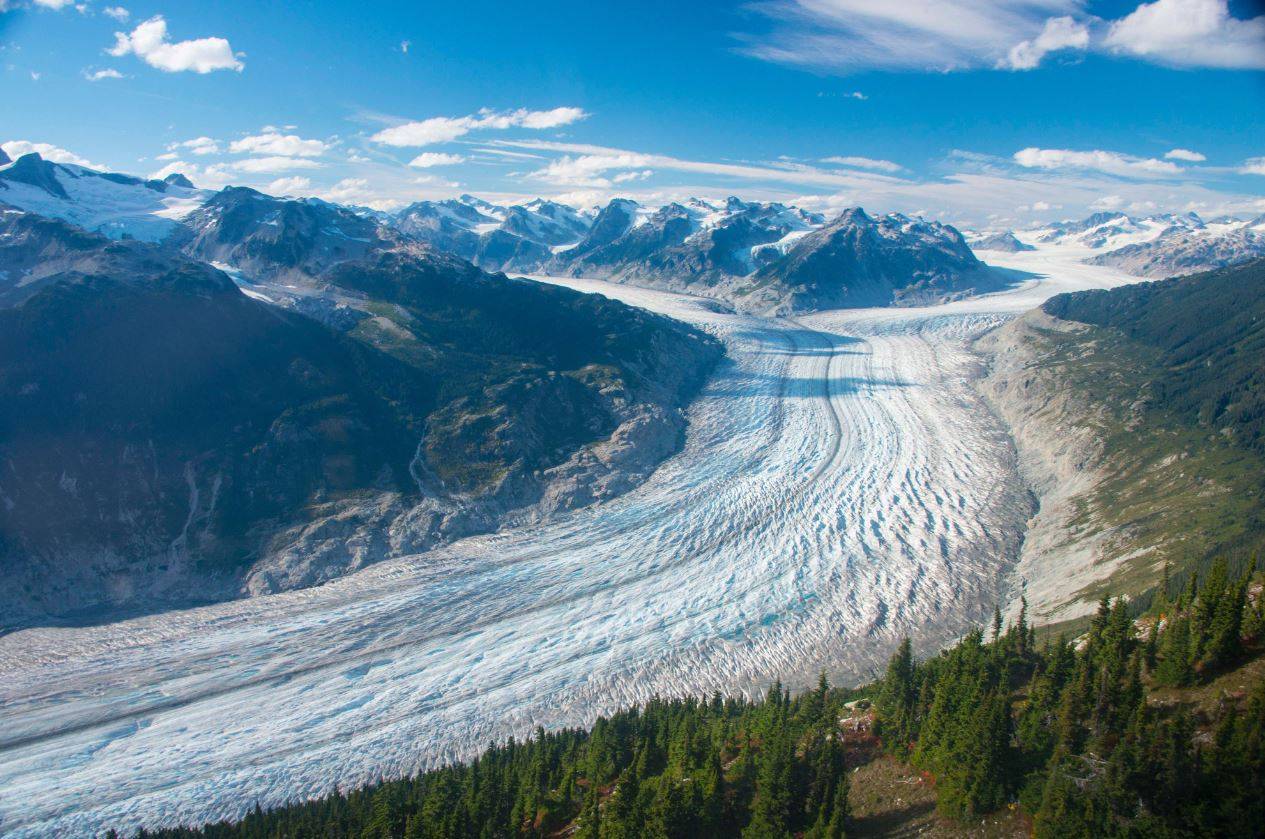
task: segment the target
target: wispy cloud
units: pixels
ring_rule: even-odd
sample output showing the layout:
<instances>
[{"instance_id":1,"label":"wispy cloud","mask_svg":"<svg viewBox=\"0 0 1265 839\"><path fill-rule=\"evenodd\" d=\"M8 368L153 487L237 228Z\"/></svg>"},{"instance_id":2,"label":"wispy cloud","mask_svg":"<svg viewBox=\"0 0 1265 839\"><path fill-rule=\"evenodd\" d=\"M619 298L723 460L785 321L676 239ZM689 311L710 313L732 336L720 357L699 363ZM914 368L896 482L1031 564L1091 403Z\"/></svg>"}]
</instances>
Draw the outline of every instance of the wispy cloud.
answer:
<instances>
[{"instance_id":1,"label":"wispy cloud","mask_svg":"<svg viewBox=\"0 0 1265 839\"><path fill-rule=\"evenodd\" d=\"M898 164L888 160L856 156L830 156L821 161L826 163L855 168L870 169L889 172L899 172L903 168Z\"/></svg>"},{"instance_id":2,"label":"wispy cloud","mask_svg":"<svg viewBox=\"0 0 1265 839\"><path fill-rule=\"evenodd\" d=\"M165 72L191 71L200 74L226 69L242 71L244 66L225 38L209 37L177 42L169 41L167 24L163 16L159 15L142 22L129 33L115 32L116 42L107 52L118 58L132 53L149 65Z\"/></svg>"},{"instance_id":3,"label":"wispy cloud","mask_svg":"<svg viewBox=\"0 0 1265 839\"><path fill-rule=\"evenodd\" d=\"M1255 157L1245 161L1238 171L1243 174L1265 175L1265 157Z\"/></svg>"},{"instance_id":4,"label":"wispy cloud","mask_svg":"<svg viewBox=\"0 0 1265 839\"><path fill-rule=\"evenodd\" d=\"M766 0L753 6L771 24L766 32L739 34L740 51L766 61L844 72L872 69L949 71L991 67L1013 70L1034 70L1050 54L1066 50L1102 52L1176 66L1265 69L1265 16L1243 19L1233 17L1227 0L1159 0L1141 4L1118 20L1104 20L1087 12L1085 0L912 0L900 3L875 3L870 0Z\"/></svg>"},{"instance_id":5,"label":"wispy cloud","mask_svg":"<svg viewBox=\"0 0 1265 839\"><path fill-rule=\"evenodd\" d=\"M741 51L758 58L781 63L845 71L875 68L901 70L948 70L995 65L1017 43L1038 38L1049 18L1081 13L1082 0L909 0L905 2L875 3L870 0L773 0L755 6L771 23L771 31L759 36L743 35Z\"/></svg>"},{"instance_id":6,"label":"wispy cloud","mask_svg":"<svg viewBox=\"0 0 1265 839\"><path fill-rule=\"evenodd\" d=\"M1014 153L1014 160L1023 167L1050 170L1068 169L1093 170L1113 175L1139 178L1171 177L1180 174L1183 170L1173 162L1151 158L1143 158L1112 151L1096 150L1085 151L1029 147Z\"/></svg>"},{"instance_id":7,"label":"wispy cloud","mask_svg":"<svg viewBox=\"0 0 1265 839\"><path fill-rule=\"evenodd\" d=\"M533 129L555 128L574 123L589 116L583 109L575 107L560 107L549 110L535 111L522 108L504 112L482 109L476 114L458 117L436 117L403 123L377 132L370 138L375 142L394 147L418 147L451 141L480 129L502 130L514 127Z\"/></svg>"},{"instance_id":8,"label":"wispy cloud","mask_svg":"<svg viewBox=\"0 0 1265 839\"><path fill-rule=\"evenodd\" d=\"M431 152L425 152L420 154L410 161L409 166L417 168L430 168L440 166L448 166L460 164L467 159L463 156L454 154Z\"/></svg>"},{"instance_id":9,"label":"wispy cloud","mask_svg":"<svg viewBox=\"0 0 1265 839\"><path fill-rule=\"evenodd\" d=\"M119 79L124 78L122 73L112 68L106 68L94 71L84 70L84 78L94 82L109 79Z\"/></svg>"},{"instance_id":10,"label":"wispy cloud","mask_svg":"<svg viewBox=\"0 0 1265 839\"><path fill-rule=\"evenodd\" d=\"M496 145L560 153L564 156L529 174L529 178L558 186L577 186L600 187L611 185L606 173L614 171L651 169L684 172L749 182L780 183L824 187L847 188L891 177L870 172L830 170L789 162L760 164L694 160L596 145L532 140L495 140Z\"/></svg>"}]
</instances>

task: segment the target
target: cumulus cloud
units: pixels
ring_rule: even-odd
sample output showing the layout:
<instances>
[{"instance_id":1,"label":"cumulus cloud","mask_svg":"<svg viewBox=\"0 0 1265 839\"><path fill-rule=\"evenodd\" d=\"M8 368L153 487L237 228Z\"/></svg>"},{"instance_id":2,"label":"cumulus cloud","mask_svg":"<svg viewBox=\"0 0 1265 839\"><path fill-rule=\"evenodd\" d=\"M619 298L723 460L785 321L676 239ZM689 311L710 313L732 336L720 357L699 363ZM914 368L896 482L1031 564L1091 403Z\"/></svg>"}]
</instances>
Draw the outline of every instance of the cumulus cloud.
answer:
<instances>
[{"instance_id":1,"label":"cumulus cloud","mask_svg":"<svg viewBox=\"0 0 1265 839\"><path fill-rule=\"evenodd\" d=\"M1111 25L1104 42L1106 47L1117 52L1180 66L1190 66L1259 69L1265 68L1265 15L1245 20L1232 17L1226 0L1159 0L1139 5L1135 11Z\"/></svg>"},{"instance_id":2,"label":"cumulus cloud","mask_svg":"<svg viewBox=\"0 0 1265 839\"><path fill-rule=\"evenodd\" d=\"M104 169L105 167L94 163L68 150L46 143L23 140L16 140L5 142L0 144L6 154L14 160L26 154L37 153L46 160L56 163L72 164L94 169Z\"/></svg>"},{"instance_id":3,"label":"cumulus cloud","mask_svg":"<svg viewBox=\"0 0 1265 839\"><path fill-rule=\"evenodd\" d=\"M149 65L165 72L192 71L201 74L227 69L241 71L245 66L234 53L228 41L219 37L209 37L177 42L169 41L166 20L160 15L141 22L131 33L115 32L116 44L107 51L118 58L132 53Z\"/></svg>"},{"instance_id":4,"label":"cumulus cloud","mask_svg":"<svg viewBox=\"0 0 1265 839\"><path fill-rule=\"evenodd\" d=\"M1111 151L1098 150L1084 151L1061 149L1045 149L1030 147L1014 153L1014 160L1023 167L1049 170L1068 169L1093 170L1119 176L1148 178L1173 176L1181 173L1182 169L1172 162L1150 158L1142 158Z\"/></svg>"},{"instance_id":5,"label":"cumulus cloud","mask_svg":"<svg viewBox=\"0 0 1265 839\"><path fill-rule=\"evenodd\" d=\"M1206 160L1206 156L1201 153L1183 148L1175 148L1164 154L1165 159L1186 161L1189 162L1202 162Z\"/></svg>"},{"instance_id":6,"label":"cumulus cloud","mask_svg":"<svg viewBox=\"0 0 1265 839\"><path fill-rule=\"evenodd\" d=\"M425 152L415 157L408 165L418 168L428 168L440 166L456 165L464 162L466 158L460 155L454 154L430 152Z\"/></svg>"},{"instance_id":7,"label":"cumulus cloud","mask_svg":"<svg viewBox=\"0 0 1265 839\"><path fill-rule=\"evenodd\" d=\"M129 19L130 13L127 9L121 6L107 6L102 10L105 15L117 21L123 22Z\"/></svg>"},{"instance_id":8,"label":"cumulus cloud","mask_svg":"<svg viewBox=\"0 0 1265 839\"><path fill-rule=\"evenodd\" d=\"M370 137L373 141L395 147L416 147L451 141L479 129L502 130L513 127L521 127L531 129L545 129L563 126L584 119L588 114L581 109L573 107L559 107L545 111L533 111L525 109L503 112L482 109L477 114L459 117L433 117L425 120L409 122L380 131Z\"/></svg>"},{"instance_id":9,"label":"cumulus cloud","mask_svg":"<svg viewBox=\"0 0 1265 839\"><path fill-rule=\"evenodd\" d=\"M1036 38L1024 40L1012 47L1005 58L998 63L998 67L1016 70L1028 70L1036 68L1049 53L1067 49L1084 50L1088 48L1090 41L1089 29L1085 24L1079 23L1069 16L1049 18Z\"/></svg>"},{"instance_id":10,"label":"cumulus cloud","mask_svg":"<svg viewBox=\"0 0 1265 839\"><path fill-rule=\"evenodd\" d=\"M221 150L218 142L212 138L205 136L204 136L180 142L169 144L167 148L170 151L175 151L179 149L184 149L195 155L200 155L218 154Z\"/></svg>"},{"instance_id":11,"label":"cumulus cloud","mask_svg":"<svg viewBox=\"0 0 1265 839\"><path fill-rule=\"evenodd\" d=\"M329 148L325 142L313 139L305 139L293 134L282 134L275 130L266 129L263 133L234 140L230 145L230 151L237 153L244 153L298 157L315 157L324 153Z\"/></svg>"},{"instance_id":12,"label":"cumulus cloud","mask_svg":"<svg viewBox=\"0 0 1265 839\"><path fill-rule=\"evenodd\" d=\"M297 195L302 194L311 188L311 180L301 176L292 176L277 179L268 184L267 192L277 195Z\"/></svg>"},{"instance_id":13,"label":"cumulus cloud","mask_svg":"<svg viewBox=\"0 0 1265 839\"><path fill-rule=\"evenodd\" d=\"M850 167L890 172L897 172L903 169L900 165L888 160L870 158L858 156L832 156L823 159L821 162Z\"/></svg>"},{"instance_id":14,"label":"cumulus cloud","mask_svg":"<svg viewBox=\"0 0 1265 839\"><path fill-rule=\"evenodd\" d=\"M90 81L99 81L107 79L119 79L124 78L123 74L112 68L106 68L95 71L84 70L84 77Z\"/></svg>"}]
</instances>

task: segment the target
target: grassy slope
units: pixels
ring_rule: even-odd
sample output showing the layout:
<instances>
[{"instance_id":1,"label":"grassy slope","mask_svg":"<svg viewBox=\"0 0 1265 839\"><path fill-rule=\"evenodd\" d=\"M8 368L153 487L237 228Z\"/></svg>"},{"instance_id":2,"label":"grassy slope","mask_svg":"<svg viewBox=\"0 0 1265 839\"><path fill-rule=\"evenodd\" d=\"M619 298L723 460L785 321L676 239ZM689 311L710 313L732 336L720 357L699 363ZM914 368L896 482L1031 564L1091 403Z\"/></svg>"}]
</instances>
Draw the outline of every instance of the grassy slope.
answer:
<instances>
[{"instance_id":1,"label":"grassy slope","mask_svg":"<svg viewBox=\"0 0 1265 839\"><path fill-rule=\"evenodd\" d=\"M1093 602L1108 592L1136 596L1154 588L1167 561L1177 573L1206 566L1213 556L1252 557L1265 546L1265 449L1261 428L1265 402L1265 261L1230 269L1113 290L1060 295L1043 306L1048 315L1087 325L1081 330L1040 330L1037 339L1058 386L1076 391L1096 410L1077 419L1080 424L1094 427L1104 444L1098 464L1106 478L1080 500L1072 531L1078 533L1111 532L1102 560L1125 559L1111 576L1085 587L1076 597Z\"/></svg>"}]
</instances>

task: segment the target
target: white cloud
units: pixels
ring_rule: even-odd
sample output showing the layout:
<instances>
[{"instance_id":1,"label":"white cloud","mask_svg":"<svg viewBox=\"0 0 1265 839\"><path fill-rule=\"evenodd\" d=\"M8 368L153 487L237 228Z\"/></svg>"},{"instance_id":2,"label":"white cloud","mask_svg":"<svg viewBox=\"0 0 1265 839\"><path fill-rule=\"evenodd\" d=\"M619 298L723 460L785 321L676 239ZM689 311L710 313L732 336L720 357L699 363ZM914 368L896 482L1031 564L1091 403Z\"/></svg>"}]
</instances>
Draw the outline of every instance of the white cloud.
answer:
<instances>
[{"instance_id":1,"label":"white cloud","mask_svg":"<svg viewBox=\"0 0 1265 839\"><path fill-rule=\"evenodd\" d=\"M637 172L625 172L615 176L612 180L613 184L625 183L647 179L654 174L653 170L647 169Z\"/></svg>"},{"instance_id":2,"label":"white cloud","mask_svg":"<svg viewBox=\"0 0 1265 839\"><path fill-rule=\"evenodd\" d=\"M407 54L411 45L411 41L407 40L402 40L399 45L399 49L403 54Z\"/></svg>"},{"instance_id":3,"label":"white cloud","mask_svg":"<svg viewBox=\"0 0 1265 839\"><path fill-rule=\"evenodd\" d=\"M293 134L282 134L275 130L265 129L264 133L232 141L230 151L237 153L245 153L299 157L316 157L327 151L328 145L323 141L312 139L305 139Z\"/></svg>"},{"instance_id":4,"label":"white cloud","mask_svg":"<svg viewBox=\"0 0 1265 839\"><path fill-rule=\"evenodd\" d=\"M1243 164L1238 171L1243 174L1248 174L1265 175L1265 157L1257 157L1245 160Z\"/></svg>"},{"instance_id":5,"label":"white cloud","mask_svg":"<svg viewBox=\"0 0 1265 839\"><path fill-rule=\"evenodd\" d=\"M52 10L60 10L72 4L75 0L34 0L35 5Z\"/></svg>"},{"instance_id":6,"label":"white cloud","mask_svg":"<svg viewBox=\"0 0 1265 839\"><path fill-rule=\"evenodd\" d=\"M1265 15L1245 20L1231 17L1227 0L1158 0L1140 5L1132 13L1112 24L1104 41L1106 47L1120 53L1180 66L1265 69Z\"/></svg>"},{"instance_id":7,"label":"white cloud","mask_svg":"<svg viewBox=\"0 0 1265 839\"><path fill-rule=\"evenodd\" d=\"M68 150L47 143L35 142L23 140L15 140L2 143L0 145L8 156L15 160L21 156L32 153L38 153L46 160L56 163L63 163L72 164L94 169L104 169L105 167L94 163Z\"/></svg>"},{"instance_id":8,"label":"white cloud","mask_svg":"<svg viewBox=\"0 0 1265 839\"><path fill-rule=\"evenodd\" d=\"M311 180L301 176L292 176L277 179L268 184L266 191L275 195L297 195L302 194L311 188Z\"/></svg>"},{"instance_id":9,"label":"white cloud","mask_svg":"<svg viewBox=\"0 0 1265 839\"><path fill-rule=\"evenodd\" d=\"M98 81L106 79L119 79L124 78L123 74L112 68L106 68L99 70L90 72L87 70L84 71L84 77L90 81Z\"/></svg>"},{"instance_id":10,"label":"white cloud","mask_svg":"<svg viewBox=\"0 0 1265 839\"><path fill-rule=\"evenodd\" d=\"M133 54L151 66L166 72L192 71L201 74L223 69L244 70L244 64L236 57L227 39L212 37L176 42L168 41L167 21L160 15L142 22L130 33L115 32L116 44L108 50L109 54L118 57Z\"/></svg>"},{"instance_id":11,"label":"white cloud","mask_svg":"<svg viewBox=\"0 0 1265 839\"><path fill-rule=\"evenodd\" d=\"M37 71L30 71L30 77L32 81L39 81L41 77L41 73Z\"/></svg>"},{"instance_id":12,"label":"white cloud","mask_svg":"<svg viewBox=\"0 0 1265 839\"><path fill-rule=\"evenodd\" d=\"M1023 167L1049 170L1068 169L1094 170L1118 176L1151 178L1173 176L1182 172L1181 168L1171 162L1150 158L1141 158L1110 151L1097 150L1083 151L1029 147L1013 154L1014 160Z\"/></svg>"},{"instance_id":13,"label":"white cloud","mask_svg":"<svg viewBox=\"0 0 1265 839\"><path fill-rule=\"evenodd\" d=\"M420 168L429 168L433 167L455 165L464 162L466 158L460 155L444 153L429 152L425 152L415 157L409 164L409 166Z\"/></svg>"},{"instance_id":14,"label":"white cloud","mask_svg":"<svg viewBox=\"0 0 1265 839\"><path fill-rule=\"evenodd\" d=\"M773 22L766 33L739 35L741 52L766 61L846 72L868 69L949 71L988 67L1021 70L1036 68L1050 52L1068 49L1105 51L1168 65L1265 69L1265 16L1246 19L1232 17L1227 0L1158 0L1141 3L1128 16L1107 22L1086 12L1087 0L909 0L899 3L876 3L871 0L765 0L752 6Z\"/></svg>"},{"instance_id":15,"label":"white cloud","mask_svg":"<svg viewBox=\"0 0 1265 839\"><path fill-rule=\"evenodd\" d=\"M613 170L642 169L649 167L654 156L613 150L615 153L564 156L551 162L544 168L532 173L532 177L554 185L574 187L609 187L613 181L602 177L603 173Z\"/></svg>"},{"instance_id":16,"label":"white cloud","mask_svg":"<svg viewBox=\"0 0 1265 839\"><path fill-rule=\"evenodd\" d=\"M126 8L119 6L108 6L102 9L104 14L113 19L120 22L128 20L130 16L130 12Z\"/></svg>"},{"instance_id":17,"label":"white cloud","mask_svg":"<svg viewBox=\"0 0 1265 839\"><path fill-rule=\"evenodd\" d=\"M322 164L316 161L305 158L295 158L283 156L267 156L269 157L243 159L229 164L235 170L248 173L279 173L299 169L310 169L321 168Z\"/></svg>"},{"instance_id":18,"label":"white cloud","mask_svg":"<svg viewBox=\"0 0 1265 839\"><path fill-rule=\"evenodd\" d=\"M204 136L176 143L169 144L167 147L169 151L174 151L178 149L185 149L195 155L203 156L201 155L218 154L221 150L218 142L212 138Z\"/></svg>"},{"instance_id":19,"label":"white cloud","mask_svg":"<svg viewBox=\"0 0 1265 839\"><path fill-rule=\"evenodd\" d=\"M856 168L869 169L890 172L899 172L903 167L891 161L857 156L832 156L823 159L821 162Z\"/></svg>"},{"instance_id":20,"label":"white cloud","mask_svg":"<svg viewBox=\"0 0 1265 839\"><path fill-rule=\"evenodd\" d=\"M1048 202L1044 201L1036 201L1031 206L1032 211L1043 212L1052 209L1054 205L1052 205Z\"/></svg>"},{"instance_id":21,"label":"white cloud","mask_svg":"<svg viewBox=\"0 0 1265 839\"><path fill-rule=\"evenodd\" d=\"M998 63L998 67L1019 70L1027 70L1036 68L1048 53L1067 49L1086 50L1090 42L1089 28L1084 24L1079 23L1069 16L1062 16L1048 19L1039 35L1035 38L1022 41L1010 49L1006 57Z\"/></svg>"},{"instance_id":22,"label":"white cloud","mask_svg":"<svg viewBox=\"0 0 1265 839\"><path fill-rule=\"evenodd\" d=\"M397 200L385 200L381 198L378 192L371 188L368 180L363 178L347 178L341 180L319 197L335 203L351 204L371 206L377 209L389 209L402 203Z\"/></svg>"},{"instance_id":23,"label":"white cloud","mask_svg":"<svg viewBox=\"0 0 1265 839\"><path fill-rule=\"evenodd\" d=\"M1182 148L1175 148L1164 154L1165 159L1186 161L1189 162L1202 162L1206 160L1206 156L1198 152Z\"/></svg>"},{"instance_id":24,"label":"white cloud","mask_svg":"<svg viewBox=\"0 0 1265 839\"><path fill-rule=\"evenodd\" d=\"M1050 17L1080 13L1083 0L906 0L902 2L876 3L871 0L771 0L755 7L773 21L772 31L762 36L744 36L742 51L757 58L782 63L843 70L867 68L947 70L996 65L1016 43L1039 38Z\"/></svg>"},{"instance_id":25,"label":"white cloud","mask_svg":"<svg viewBox=\"0 0 1265 839\"><path fill-rule=\"evenodd\" d=\"M185 174L198 168L179 160L180 159L171 159L171 161L148 175L149 179L156 179L160 180L165 178L172 174ZM168 159L165 155L158 159Z\"/></svg>"},{"instance_id":26,"label":"white cloud","mask_svg":"<svg viewBox=\"0 0 1265 839\"><path fill-rule=\"evenodd\" d=\"M478 114L459 117L433 117L425 120L409 122L380 131L371 137L372 141L395 147L425 146L454 140L474 130L483 129L503 130L512 127L543 129L558 127L584 119L588 114L581 109L573 107L560 107L545 111L532 111L522 108L513 111L499 112L483 109Z\"/></svg>"},{"instance_id":27,"label":"white cloud","mask_svg":"<svg viewBox=\"0 0 1265 839\"><path fill-rule=\"evenodd\" d=\"M1089 206L1090 210L1103 211L1113 211L1118 210L1126 204L1126 200L1117 194L1103 196L1092 202Z\"/></svg>"}]
</instances>

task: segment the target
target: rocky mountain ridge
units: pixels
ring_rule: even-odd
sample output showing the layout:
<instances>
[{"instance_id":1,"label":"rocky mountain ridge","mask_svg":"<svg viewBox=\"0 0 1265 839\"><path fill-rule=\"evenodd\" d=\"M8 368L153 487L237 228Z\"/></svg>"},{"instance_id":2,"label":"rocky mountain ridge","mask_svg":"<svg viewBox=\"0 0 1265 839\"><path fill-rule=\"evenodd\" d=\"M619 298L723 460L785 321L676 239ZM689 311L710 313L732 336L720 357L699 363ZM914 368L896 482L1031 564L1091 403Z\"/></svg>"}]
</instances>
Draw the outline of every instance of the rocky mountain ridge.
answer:
<instances>
[{"instance_id":1,"label":"rocky mountain ridge","mask_svg":"<svg viewBox=\"0 0 1265 839\"><path fill-rule=\"evenodd\" d=\"M390 556L420 552L451 539L610 498L638 484L682 442L687 404L722 351L715 341L681 324L593 295L487 273L451 255L354 236L346 210L308 204L276 207L250 194L239 194L184 246L192 253L240 258L263 278L252 283L170 247L105 236L12 208L0 207L0 463L0 568L11 583L0 597L5 626L173 606L312 585ZM216 232L229 222L241 235L223 243ZM336 253L343 238L358 244Z\"/></svg>"}]
</instances>

